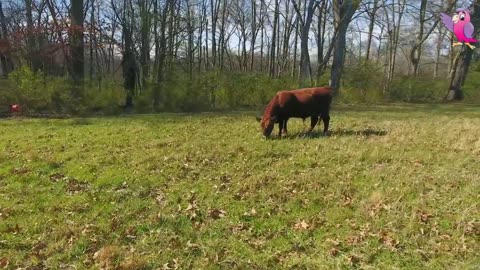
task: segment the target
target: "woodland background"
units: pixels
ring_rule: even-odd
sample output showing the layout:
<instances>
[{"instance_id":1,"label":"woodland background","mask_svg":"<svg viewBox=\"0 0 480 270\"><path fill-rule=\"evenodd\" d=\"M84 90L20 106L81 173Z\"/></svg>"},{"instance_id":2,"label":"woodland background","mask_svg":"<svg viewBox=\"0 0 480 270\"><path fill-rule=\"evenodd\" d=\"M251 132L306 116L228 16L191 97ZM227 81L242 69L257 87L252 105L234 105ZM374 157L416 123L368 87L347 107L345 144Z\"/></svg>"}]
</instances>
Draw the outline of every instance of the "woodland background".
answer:
<instances>
[{"instance_id":1,"label":"woodland background","mask_svg":"<svg viewBox=\"0 0 480 270\"><path fill-rule=\"evenodd\" d=\"M0 79L0 106L19 102L27 112L52 113L118 113L126 110L140 113L164 111L192 111L247 108L262 108L278 90L331 84L335 88L336 102L356 103L365 102L373 103L397 101L406 102L433 102L459 100L466 102L480 102L480 69L477 52L464 47L451 47L453 36L440 21L440 12L451 14L459 7L469 8L477 32L480 27L480 7L478 1L436 0L330 0L324 1L304 0L63 0L1 0L0 5L0 51L1 73L5 79Z\"/></svg>"}]
</instances>

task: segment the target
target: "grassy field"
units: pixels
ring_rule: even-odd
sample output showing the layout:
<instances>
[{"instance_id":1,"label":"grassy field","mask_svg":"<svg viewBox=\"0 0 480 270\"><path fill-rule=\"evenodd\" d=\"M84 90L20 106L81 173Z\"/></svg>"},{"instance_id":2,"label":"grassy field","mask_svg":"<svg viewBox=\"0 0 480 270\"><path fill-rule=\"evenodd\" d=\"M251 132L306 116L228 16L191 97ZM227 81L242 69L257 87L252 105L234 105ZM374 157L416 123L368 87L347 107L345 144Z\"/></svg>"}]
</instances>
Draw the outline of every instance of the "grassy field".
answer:
<instances>
[{"instance_id":1,"label":"grassy field","mask_svg":"<svg viewBox=\"0 0 480 270\"><path fill-rule=\"evenodd\" d=\"M301 132L307 129L299 119L290 120L288 138L264 140L253 113L203 114L188 115L170 114L101 118L52 120L40 119L0 119L0 268L55 269L330 269L480 269L480 107L460 105L392 105L371 107L335 106L332 110L331 137L320 137L319 127L313 136L303 137Z\"/></svg>"}]
</instances>

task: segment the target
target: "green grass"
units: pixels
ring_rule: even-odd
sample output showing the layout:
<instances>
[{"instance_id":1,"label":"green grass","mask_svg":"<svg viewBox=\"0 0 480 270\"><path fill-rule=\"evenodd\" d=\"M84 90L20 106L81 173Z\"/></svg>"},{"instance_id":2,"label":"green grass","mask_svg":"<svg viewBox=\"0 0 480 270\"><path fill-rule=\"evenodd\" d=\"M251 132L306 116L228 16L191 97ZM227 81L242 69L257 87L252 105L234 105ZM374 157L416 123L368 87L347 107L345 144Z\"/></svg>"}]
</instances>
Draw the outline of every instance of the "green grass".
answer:
<instances>
[{"instance_id":1,"label":"green grass","mask_svg":"<svg viewBox=\"0 0 480 270\"><path fill-rule=\"evenodd\" d=\"M1 119L0 127L0 265L10 269L29 267L56 269L98 269L102 267L121 269L161 269L165 267L184 269L349 269L479 269L480 263L480 108L466 105L392 105L388 106L333 106L330 138L321 137L319 132L309 137L300 136L306 128L298 118L289 122L289 138L263 140L253 113L205 114L166 114L123 117L56 120L34 119Z\"/></svg>"}]
</instances>

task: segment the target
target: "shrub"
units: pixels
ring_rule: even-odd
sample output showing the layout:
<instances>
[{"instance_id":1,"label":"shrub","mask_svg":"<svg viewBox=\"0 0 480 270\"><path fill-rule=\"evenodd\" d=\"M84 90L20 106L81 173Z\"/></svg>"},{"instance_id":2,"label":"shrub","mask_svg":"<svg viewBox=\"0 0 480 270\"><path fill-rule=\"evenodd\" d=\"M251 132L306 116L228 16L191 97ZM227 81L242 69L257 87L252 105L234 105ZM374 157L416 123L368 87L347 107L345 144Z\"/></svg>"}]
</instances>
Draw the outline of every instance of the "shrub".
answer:
<instances>
[{"instance_id":1,"label":"shrub","mask_svg":"<svg viewBox=\"0 0 480 270\"><path fill-rule=\"evenodd\" d=\"M10 73L9 77L12 87L7 101L10 103L19 102L27 113L58 113L75 112L76 114L95 113L101 112L107 114L118 113L121 105L125 98L125 91L112 81L105 81L98 85L98 81L92 82L86 81L85 86L82 90L82 97L79 101L72 98L72 85L68 78L60 77L46 76L41 72L34 72L27 66L22 66Z\"/></svg>"},{"instance_id":2,"label":"shrub","mask_svg":"<svg viewBox=\"0 0 480 270\"><path fill-rule=\"evenodd\" d=\"M48 110L51 104L52 96L52 88L47 86L47 82L41 72L35 73L27 66L22 66L9 74L9 78L11 81L13 86L12 91L11 101L21 103L24 111L44 111Z\"/></svg>"},{"instance_id":3,"label":"shrub","mask_svg":"<svg viewBox=\"0 0 480 270\"><path fill-rule=\"evenodd\" d=\"M126 97L126 93L122 86L116 85L114 81L106 81L101 85L95 84L91 82L88 87L84 87L84 99L85 110L88 112L100 113L109 114L118 114L121 110L121 106L124 102Z\"/></svg>"},{"instance_id":4,"label":"shrub","mask_svg":"<svg viewBox=\"0 0 480 270\"><path fill-rule=\"evenodd\" d=\"M358 62L350 64L345 66L343 74L344 78L343 77L342 87L340 91L340 101L349 103L368 102L375 102L383 99L382 88L383 78L384 76L382 72L381 66L369 61L362 60Z\"/></svg>"},{"instance_id":5,"label":"shrub","mask_svg":"<svg viewBox=\"0 0 480 270\"><path fill-rule=\"evenodd\" d=\"M469 74L467 76L463 89L465 99L469 101L480 101L480 63L477 63L471 67Z\"/></svg>"},{"instance_id":6,"label":"shrub","mask_svg":"<svg viewBox=\"0 0 480 270\"><path fill-rule=\"evenodd\" d=\"M413 102L428 102L439 101L444 97L446 92L448 88L448 81L446 80L437 79L437 80L421 78L420 77L416 78L403 76L398 78L393 81L392 86L391 92L389 94L391 99L396 101Z\"/></svg>"}]
</instances>

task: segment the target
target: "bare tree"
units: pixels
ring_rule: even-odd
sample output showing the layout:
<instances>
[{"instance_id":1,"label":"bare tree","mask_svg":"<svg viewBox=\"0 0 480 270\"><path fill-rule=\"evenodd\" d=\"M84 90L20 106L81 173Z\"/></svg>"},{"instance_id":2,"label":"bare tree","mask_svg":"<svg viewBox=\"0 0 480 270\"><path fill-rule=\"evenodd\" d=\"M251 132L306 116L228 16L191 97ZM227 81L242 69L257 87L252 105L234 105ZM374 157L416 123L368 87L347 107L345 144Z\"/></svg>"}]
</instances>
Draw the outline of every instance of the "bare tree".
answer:
<instances>
[{"instance_id":1,"label":"bare tree","mask_svg":"<svg viewBox=\"0 0 480 270\"><path fill-rule=\"evenodd\" d=\"M402 19L405 11L406 4L406 0L398 0L393 3L390 16L390 11L387 5L384 5L384 9L387 23L388 43L387 61L386 70L386 80L384 84L384 95L389 93L394 76L395 72L396 58L400 35L400 31Z\"/></svg>"},{"instance_id":2,"label":"bare tree","mask_svg":"<svg viewBox=\"0 0 480 270\"><path fill-rule=\"evenodd\" d=\"M378 4L380 0L372 0L372 8L368 10L367 11L367 12L369 19L368 35L367 39L366 58L367 62L370 58L371 46L372 42L373 32L375 24L376 16L377 12L380 8Z\"/></svg>"},{"instance_id":3,"label":"bare tree","mask_svg":"<svg viewBox=\"0 0 480 270\"><path fill-rule=\"evenodd\" d=\"M139 0L138 3L139 7L140 27L140 58L141 76L142 88L146 83L150 74L150 44L151 38L150 36L152 24L152 18L151 9L153 2L150 0Z\"/></svg>"},{"instance_id":4,"label":"bare tree","mask_svg":"<svg viewBox=\"0 0 480 270\"><path fill-rule=\"evenodd\" d=\"M70 42L70 53L72 58L71 65L71 75L75 82L79 82L83 80L84 76L84 35L83 33L84 25L83 0L72 0L71 5L71 9L70 13L71 17Z\"/></svg>"},{"instance_id":5,"label":"bare tree","mask_svg":"<svg viewBox=\"0 0 480 270\"><path fill-rule=\"evenodd\" d=\"M153 90L153 106L155 110L159 109L161 100L160 93L165 76L165 66L167 50L167 41L166 32L168 9L173 1L174 0L169 0L164 4L163 9L160 5L161 2L159 0L155 0L155 7L154 11L155 17L155 48L155 62L157 72L156 76L157 80L156 79L157 86Z\"/></svg>"},{"instance_id":6,"label":"bare tree","mask_svg":"<svg viewBox=\"0 0 480 270\"><path fill-rule=\"evenodd\" d=\"M28 60L30 60L30 66L32 70L36 71L40 69L40 65L38 57L38 53L36 41L36 32L33 19L32 8L32 0L25 0L26 13L27 25L27 32L26 30L27 38L27 48Z\"/></svg>"},{"instance_id":7,"label":"bare tree","mask_svg":"<svg viewBox=\"0 0 480 270\"><path fill-rule=\"evenodd\" d=\"M300 87L303 87L308 84L312 84L312 75L311 71L310 58L308 48L308 41L311 23L312 23L315 10L318 5L315 0L309 0L307 8L304 16L302 16L297 4L294 0L291 0L293 4L298 17L300 28L301 57L300 62Z\"/></svg>"},{"instance_id":8,"label":"bare tree","mask_svg":"<svg viewBox=\"0 0 480 270\"><path fill-rule=\"evenodd\" d=\"M270 50L269 72L269 77L274 77L276 74L276 54L277 36L278 32L277 27L278 29L279 11L279 0L275 0L274 22L273 25L272 36Z\"/></svg>"},{"instance_id":9,"label":"bare tree","mask_svg":"<svg viewBox=\"0 0 480 270\"><path fill-rule=\"evenodd\" d=\"M337 34L336 38L334 41L334 51L332 67L331 72L330 85L334 90L334 94L338 94L341 79L343 71L344 62L345 58L346 35L348 26L358 6L351 0L346 0L342 1L335 1L333 6L335 27Z\"/></svg>"},{"instance_id":10,"label":"bare tree","mask_svg":"<svg viewBox=\"0 0 480 270\"><path fill-rule=\"evenodd\" d=\"M419 11L419 31L417 35L416 40L410 52L410 58L409 58L411 65L411 73L413 76L417 76L422 52L422 46L437 26L440 21L439 16L431 16L436 19L428 31L425 33L424 29L427 21L426 14L427 4L427 0L421 0L421 3ZM455 0L451 2L449 7L447 7L446 12L450 11L457 1Z\"/></svg>"},{"instance_id":11,"label":"bare tree","mask_svg":"<svg viewBox=\"0 0 480 270\"><path fill-rule=\"evenodd\" d=\"M0 50L0 62L4 76L4 77L8 77L8 75L13 69L13 63L11 59L7 50L7 46L6 45L3 54ZM5 17L3 10L2 4L0 1L0 40L4 40L5 44L9 44L8 39L7 25Z\"/></svg>"}]
</instances>

